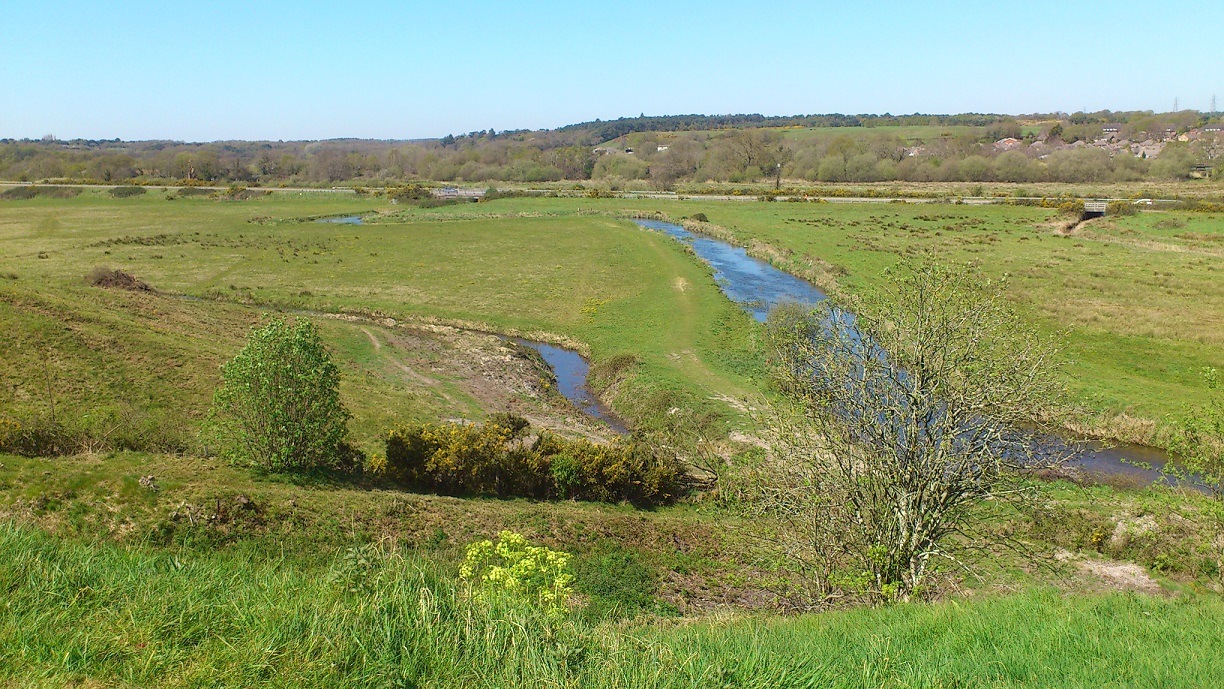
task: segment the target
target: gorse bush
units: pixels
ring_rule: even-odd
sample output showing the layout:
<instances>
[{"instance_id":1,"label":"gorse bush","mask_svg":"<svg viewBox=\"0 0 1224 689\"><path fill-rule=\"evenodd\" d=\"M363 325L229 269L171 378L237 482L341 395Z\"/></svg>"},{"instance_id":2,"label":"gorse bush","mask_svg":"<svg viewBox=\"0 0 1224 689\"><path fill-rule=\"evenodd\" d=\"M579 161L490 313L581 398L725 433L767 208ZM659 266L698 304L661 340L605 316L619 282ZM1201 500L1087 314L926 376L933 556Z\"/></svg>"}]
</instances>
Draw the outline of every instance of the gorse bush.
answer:
<instances>
[{"instance_id":1,"label":"gorse bush","mask_svg":"<svg viewBox=\"0 0 1224 689\"><path fill-rule=\"evenodd\" d=\"M1129 201L1121 200L1108 202L1106 209L1106 215L1113 216L1129 216L1138 214L1139 211L1135 204Z\"/></svg>"},{"instance_id":2,"label":"gorse bush","mask_svg":"<svg viewBox=\"0 0 1224 689\"><path fill-rule=\"evenodd\" d=\"M515 496L542 499L556 498L655 505L673 501L684 488L684 469L675 456L635 441L601 446L586 440L565 439L545 432L530 438L525 420L493 419L482 425L438 424L408 425L388 432L385 457L371 460L369 471L420 490L457 495Z\"/></svg>"},{"instance_id":3,"label":"gorse bush","mask_svg":"<svg viewBox=\"0 0 1224 689\"><path fill-rule=\"evenodd\" d=\"M313 324L303 318L293 326L278 318L263 327L252 331L244 348L222 368L222 384L215 394L205 433L206 437L219 443L222 453L236 463L247 464L274 471L315 469L326 467L343 468L347 462L346 425L350 416L339 398L339 370L324 346Z\"/></svg>"},{"instance_id":4,"label":"gorse bush","mask_svg":"<svg viewBox=\"0 0 1224 689\"><path fill-rule=\"evenodd\" d=\"M138 186L120 186L112 188L109 192L112 197L117 198L128 198L143 195L148 191L144 187Z\"/></svg>"},{"instance_id":5,"label":"gorse bush","mask_svg":"<svg viewBox=\"0 0 1224 689\"><path fill-rule=\"evenodd\" d=\"M566 553L539 546L533 546L522 535L508 531L501 531L496 543L490 540L479 541L468 546L465 559L459 570L460 578L469 583L474 598L504 595L523 599L555 616L568 612L574 578L569 570L570 556Z\"/></svg>"}]
</instances>

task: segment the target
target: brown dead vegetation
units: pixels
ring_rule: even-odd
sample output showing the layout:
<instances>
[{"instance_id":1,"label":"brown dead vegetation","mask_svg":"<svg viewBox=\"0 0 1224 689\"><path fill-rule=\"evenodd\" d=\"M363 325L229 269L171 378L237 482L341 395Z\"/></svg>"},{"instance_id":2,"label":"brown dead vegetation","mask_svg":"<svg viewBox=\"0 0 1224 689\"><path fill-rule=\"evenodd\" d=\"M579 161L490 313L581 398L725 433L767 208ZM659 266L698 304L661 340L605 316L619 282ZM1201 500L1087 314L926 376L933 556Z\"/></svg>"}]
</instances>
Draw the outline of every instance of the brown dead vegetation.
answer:
<instances>
[{"instance_id":1,"label":"brown dead vegetation","mask_svg":"<svg viewBox=\"0 0 1224 689\"><path fill-rule=\"evenodd\" d=\"M86 282L90 285L95 287L152 293L157 292L149 284L125 271L97 265L86 277Z\"/></svg>"}]
</instances>

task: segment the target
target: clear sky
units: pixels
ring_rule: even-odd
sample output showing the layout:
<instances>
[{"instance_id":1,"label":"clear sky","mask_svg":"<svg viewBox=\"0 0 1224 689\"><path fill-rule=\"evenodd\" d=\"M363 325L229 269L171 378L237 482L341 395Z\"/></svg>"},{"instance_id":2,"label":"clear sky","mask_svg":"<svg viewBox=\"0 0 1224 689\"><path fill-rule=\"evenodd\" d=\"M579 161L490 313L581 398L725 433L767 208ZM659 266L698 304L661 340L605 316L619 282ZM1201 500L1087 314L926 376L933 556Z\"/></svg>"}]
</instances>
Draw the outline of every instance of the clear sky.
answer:
<instances>
[{"instance_id":1,"label":"clear sky","mask_svg":"<svg viewBox=\"0 0 1224 689\"><path fill-rule=\"evenodd\" d=\"M1165 4L1149 2L967 2L667 2L450 2L168 1L118 0L91 2L0 0L0 137L224 139L419 138L487 129L549 128L576 122L648 114L728 114L1036 112L1112 109L1172 110L1176 97L1182 108L1208 109L1214 92L1224 99L1224 1Z\"/></svg>"}]
</instances>

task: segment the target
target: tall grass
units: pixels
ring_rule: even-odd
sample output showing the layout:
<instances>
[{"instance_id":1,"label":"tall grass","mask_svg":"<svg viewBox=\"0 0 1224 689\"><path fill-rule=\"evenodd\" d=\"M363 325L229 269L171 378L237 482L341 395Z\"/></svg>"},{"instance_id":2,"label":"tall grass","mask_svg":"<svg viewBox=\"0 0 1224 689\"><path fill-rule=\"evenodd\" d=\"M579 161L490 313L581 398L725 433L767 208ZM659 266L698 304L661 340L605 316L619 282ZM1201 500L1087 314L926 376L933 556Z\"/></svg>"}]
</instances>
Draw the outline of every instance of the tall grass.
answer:
<instances>
[{"instance_id":1,"label":"tall grass","mask_svg":"<svg viewBox=\"0 0 1224 689\"><path fill-rule=\"evenodd\" d=\"M557 622L515 601L469 602L447 567L409 552L385 554L368 548L351 552L328 567L303 566L281 556L238 551L178 552L67 542L34 530L0 525L0 588L6 595L0 620L0 684L47 686L89 681L124 686L537 687L1075 687L1084 686L1209 687L1224 675L1224 640L1218 631L1224 604L1217 598L1158 599L1121 594L1068 599L1050 592L762 621L756 618L686 624L656 620L617 625L584 621L584 615Z\"/></svg>"}]
</instances>

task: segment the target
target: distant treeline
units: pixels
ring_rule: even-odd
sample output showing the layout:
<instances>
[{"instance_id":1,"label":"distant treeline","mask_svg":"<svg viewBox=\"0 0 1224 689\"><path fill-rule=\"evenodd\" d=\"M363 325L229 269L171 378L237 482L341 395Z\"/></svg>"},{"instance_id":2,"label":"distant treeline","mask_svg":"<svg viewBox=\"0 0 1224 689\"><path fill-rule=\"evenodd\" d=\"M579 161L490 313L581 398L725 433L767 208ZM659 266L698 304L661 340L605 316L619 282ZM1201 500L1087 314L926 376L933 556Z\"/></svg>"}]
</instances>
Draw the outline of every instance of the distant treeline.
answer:
<instances>
[{"instance_id":1,"label":"distant treeline","mask_svg":"<svg viewBox=\"0 0 1224 689\"><path fill-rule=\"evenodd\" d=\"M1012 120L1012 116L991 114L927 115L918 114L897 116L868 114L854 115L835 114L784 116L766 116L758 114L740 114L736 115L707 115L641 116L634 118L621 118L614 121L595 121L559 127L558 132L586 132L591 142L607 141L636 132L657 132L702 131L725 129L798 127L869 127L892 126L984 126Z\"/></svg>"},{"instance_id":2,"label":"distant treeline","mask_svg":"<svg viewBox=\"0 0 1224 689\"><path fill-rule=\"evenodd\" d=\"M940 115L815 115L776 117L757 115L642 117L571 125L555 130L495 132L491 130L420 141L338 140L300 142L236 141L205 143L103 140L0 140L0 179L27 181L54 180L115 184L163 182L262 185L396 184L416 180L471 183L599 180L611 187L630 185L670 188L679 182L754 181L778 177L826 182L933 181L1095 182L1185 178L1206 174L1224 164L1224 144L1213 117L1191 111L1168 113L1103 111L1095 113L1012 116L984 114Z\"/></svg>"}]
</instances>

